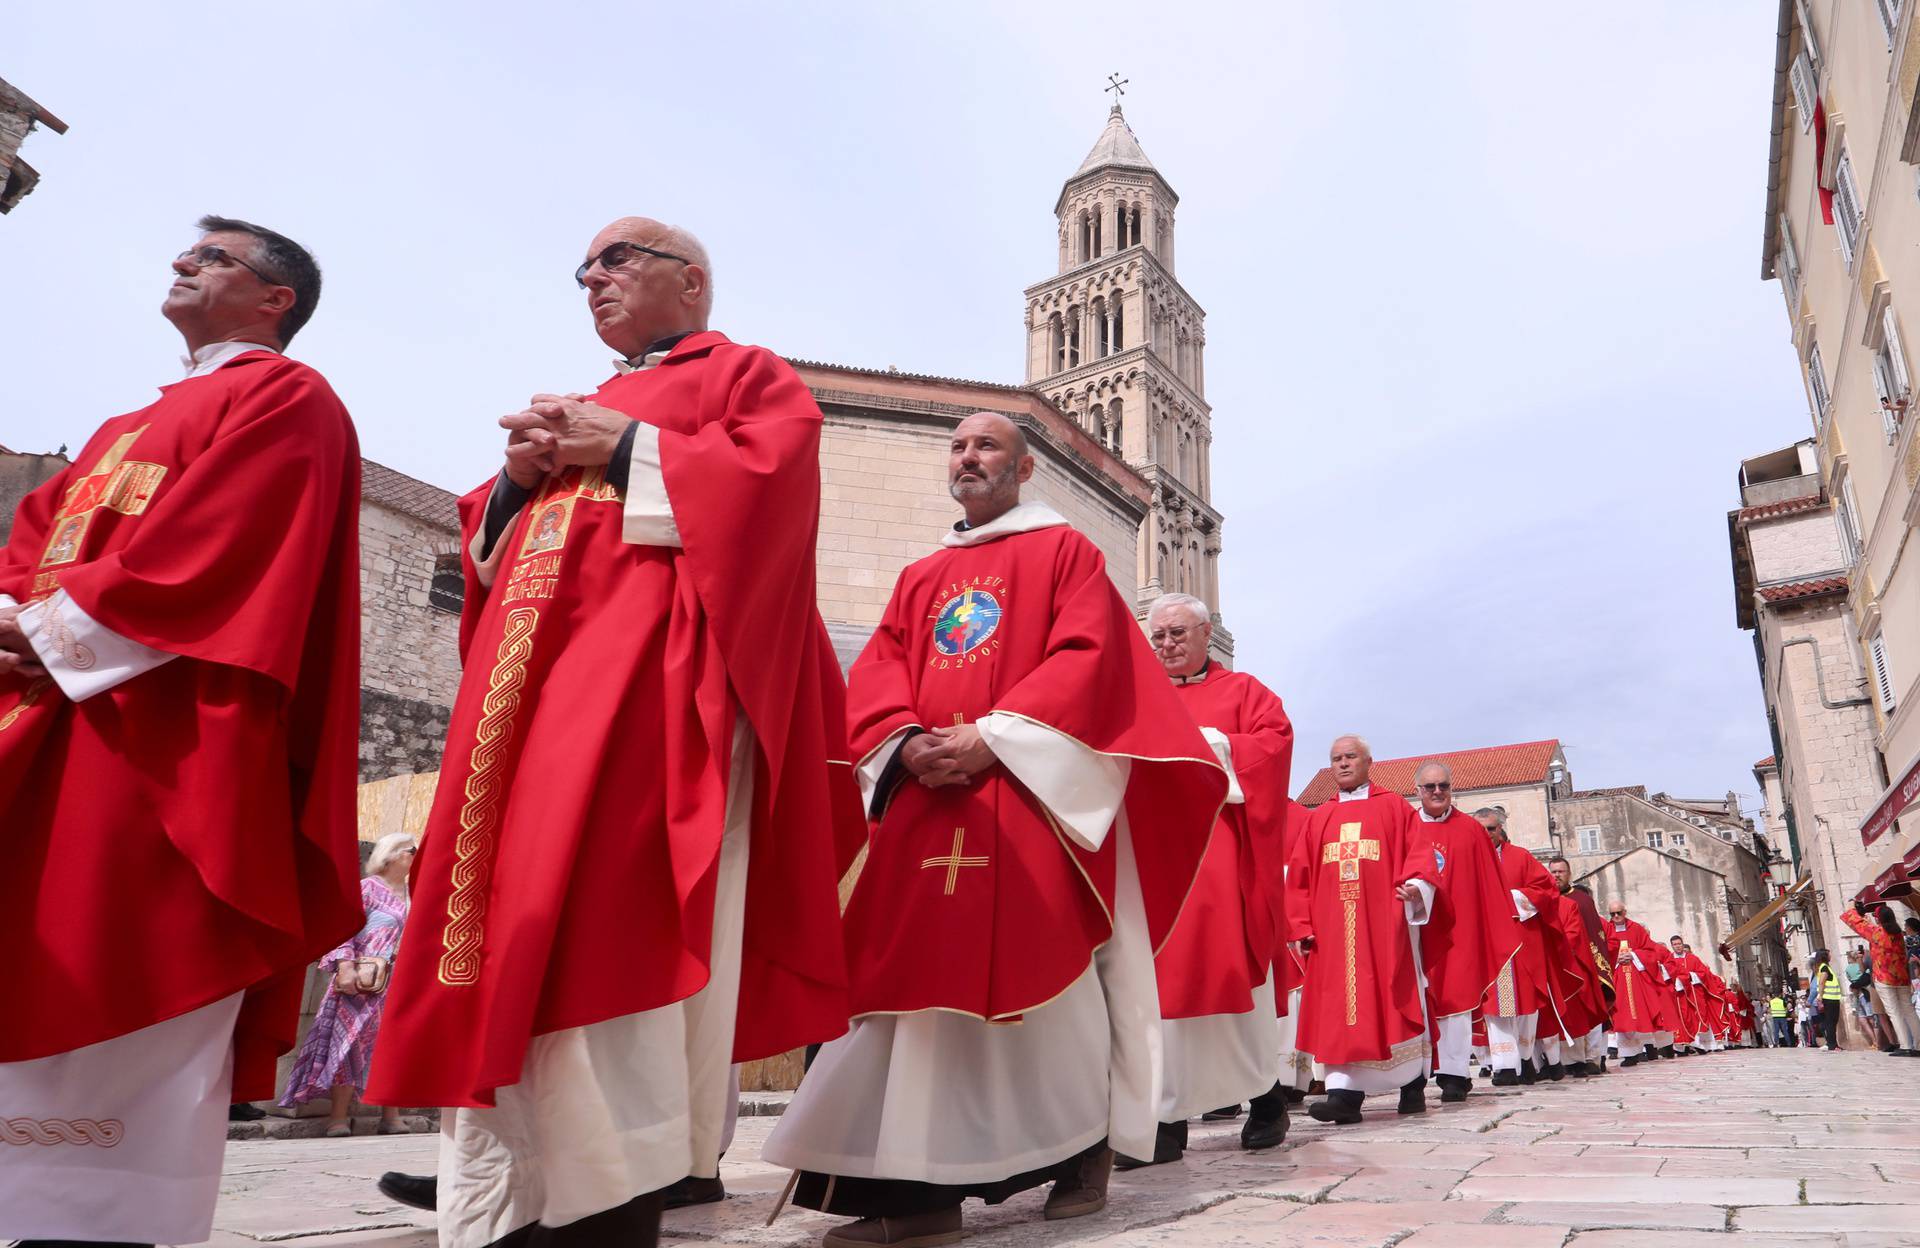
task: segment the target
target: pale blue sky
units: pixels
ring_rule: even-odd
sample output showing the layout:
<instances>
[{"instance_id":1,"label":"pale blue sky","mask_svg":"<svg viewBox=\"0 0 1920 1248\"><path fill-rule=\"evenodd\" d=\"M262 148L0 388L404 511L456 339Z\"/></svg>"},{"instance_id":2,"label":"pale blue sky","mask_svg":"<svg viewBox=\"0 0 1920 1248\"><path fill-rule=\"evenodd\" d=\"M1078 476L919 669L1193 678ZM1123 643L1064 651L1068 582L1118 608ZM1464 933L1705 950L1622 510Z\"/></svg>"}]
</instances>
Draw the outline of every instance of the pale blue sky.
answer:
<instances>
[{"instance_id":1,"label":"pale blue sky","mask_svg":"<svg viewBox=\"0 0 1920 1248\"><path fill-rule=\"evenodd\" d=\"M66 137L36 132L25 152L45 181L0 227L0 442L33 451L73 443L177 374L178 339L156 313L172 257L204 211L256 218L305 242L325 266L327 293L294 352L326 372L355 415L367 455L459 491L498 465L495 417L539 390L586 388L608 370L569 274L591 233L613 216L644 212L694 228L717 261L717 328L795 356L1005 382L1023 381L1022 289L1055 269L1054 197L1102 128L1109 71L1131 78L1126 111L1145 149L1179 193L1179 277L1207 310L1216 502L1227 516L1222 604L1240 659L1285 698L1301 734L1296 789L1340 730L1367 733L1381 757L1559 736L1581 786L1637 783L1696 795L1754 790L1750 763L1770 751L1749 641L1734 625L1725 524L1739 461L1810 432L1777 286L1757 280L1773 51L1772 12L1752 3L1585 7L1529 4L969 5L285 4L208 17L156 4L72 2L10 13L0 73L71 124Z\"/></svg>"}]
</instances>

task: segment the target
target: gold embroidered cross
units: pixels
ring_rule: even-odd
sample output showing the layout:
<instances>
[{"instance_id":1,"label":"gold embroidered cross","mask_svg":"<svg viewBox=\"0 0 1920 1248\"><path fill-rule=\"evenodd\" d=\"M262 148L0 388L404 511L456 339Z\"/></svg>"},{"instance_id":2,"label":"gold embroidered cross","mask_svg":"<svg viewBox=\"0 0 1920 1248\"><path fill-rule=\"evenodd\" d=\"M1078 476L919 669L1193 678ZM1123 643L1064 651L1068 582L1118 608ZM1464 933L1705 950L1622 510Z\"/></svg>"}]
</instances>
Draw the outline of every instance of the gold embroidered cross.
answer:
<instances>
[{"instance_id":1,"label":"gold embroidered cross","mask_svg":"<svg viewBox=\"0 0 1920 1248\"><path fill-rule=\"evenodd\" d=\"M962 852L965 832L963 828L956 828L952 849L949 855L925 859L921 865L921 869L945 867L947 872L943 893L950 896L955 892L959 870L963 867L984 867L990 864L987 856L962 856Z\"/></svg>"},{"instance_id":2,"label":"gold embroidered cross","mask_svg":"<svg viewBox=\"0 0 1920 1248\"><path fill-rule=\"evenodd\" d=\"M1323 845L1322 864L1340 863L1340 881L1355 881L1359 879L1359 865L1362 860L1379 861L1381 845L1377 839L1360 840L1363 825L1359 821L1341 824L1339 840Z\"/></svg>"}]
</instances>

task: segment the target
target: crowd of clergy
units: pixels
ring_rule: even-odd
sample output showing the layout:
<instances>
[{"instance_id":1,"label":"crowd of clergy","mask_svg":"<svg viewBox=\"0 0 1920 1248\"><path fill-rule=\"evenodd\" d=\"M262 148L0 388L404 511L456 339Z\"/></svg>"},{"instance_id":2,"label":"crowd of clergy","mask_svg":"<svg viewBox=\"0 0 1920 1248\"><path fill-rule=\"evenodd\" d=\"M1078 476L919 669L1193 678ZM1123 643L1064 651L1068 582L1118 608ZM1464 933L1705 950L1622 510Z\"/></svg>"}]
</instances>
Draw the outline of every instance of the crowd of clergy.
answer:
<instances>
[{"instance_id":1,"label":"crowd of clergy","mask_svg":"<svg viewBox=\"0 0 1920 1248\"><path fill-rule=\"evenodd\" d=\"M898 578L880 624L844 679L814 600L821 410L782 358L711 330L712 260L687 230L627 217L594 237L573 275L615 372L591 394L559 384L506 415L502 470L462 499L462 682L410 886L412 910L371 1064L369 1101L442 1108L438 1174L386 1176L384 1191L437 1211L445 1246L654 1244L664 1209L719 1199L744 1062L805 1048L811 1060L763 1155L794 1174L781 1200L840 1216L827 1245L934 1245L961 1237L964 1204L1047 1188L1036 1214L1064 1220L1105 1208L1112 1169L1179 1163L1192 1118L1240 1119L1243 1147L1271 1151L1287 1137L1290 1103L1333 1126L1360 1123L1368 1094L1393 1093L1399 1115L1466 1100L1474 1089L1612 1075L1641 1063L1752 1042L1752 1003L1676 937L1666 943L1507 836L1502 811L1457 809L1446 765L1420 767L1415 801L1371 785L1368 743L1346 734L1328 750L1337 795L1311 810L1289 799L1295 736L1279 696L1212 657L1209 604L1179 593L1158 598L1141 623L1093 544L1028 489L1036 464L1019 423L992 411L960 418L948 445L948 490L962 517ZM213 216L176 260L162 311L186 341L186 371L143 409L104 422L68 468L21 502L0 566L0 915L15 1006L0 1051L0 1235L34 1243L192 1243L210 1235L229 1102L269 1096L275 1059L291 1046L307 966L361 925L354 795L359 654L358 449L348 412L320 374L285 353L319 301L320 269L304 247L256 223Z\"/></svg>"}]
</instances>

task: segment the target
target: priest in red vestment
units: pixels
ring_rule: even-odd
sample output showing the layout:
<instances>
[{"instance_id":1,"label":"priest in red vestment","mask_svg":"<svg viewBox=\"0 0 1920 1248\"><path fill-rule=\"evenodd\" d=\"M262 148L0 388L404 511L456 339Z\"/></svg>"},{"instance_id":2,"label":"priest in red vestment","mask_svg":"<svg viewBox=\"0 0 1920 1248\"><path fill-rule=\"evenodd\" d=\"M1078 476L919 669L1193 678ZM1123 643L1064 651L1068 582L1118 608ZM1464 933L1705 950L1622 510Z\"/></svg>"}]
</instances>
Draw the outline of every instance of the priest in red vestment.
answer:
<instances>
[{"instance_id":1,"label":"priest in red vestment","mask_svg":"<svg viewBox=\"0 0 1920 1248\"><path fill-rule=\"evenodd\" d=\"M1176 1161L1184 1150L1190 1116L1251 1105L1240 1139L1244 1149L1270 1148L1282 1142L1287 1130L1286 1100L1279 1084L1279 1029L1273 965L1281 931L1283 844L1293 733L1280 699L1250 674L1224 669L1208 657L1213 624L1207 604L1189 594L1168 594L1156 599L1147 612L1148 637L1182 701L1234 782L1173 938L1155 957L1167 1068L1156 1148L1151 1159L1116 1158L1118 1168Z\"/></svg>"},{"instance_id":2,"label":"priest in red vestment","mask_svg":"<svg viewBox=\"0 0 1920 1248\"><path fill-rule=\"evenodd\" d=\"M1681 1024L1676 1033L1676 1050L1688 1052L1706 1052L1714 1047L1714 1030L1717 1019L1717 1000L1707 991L1704 978L1707 968L1694 956L1681 936L1674 934L1667 943L1674 977L1675 993Z\"/></svg>"},{"instance_id":3,"label":"priest in red vestment","mask_svg":"<svg viewBox=\"0 0 1920 1248\"><path fill-rule=\"evenodd\" d=\"M1577 931L1563 918L1566 940L1570 956L1579 966L1579 975L1591 982L1586 1004L1591 1025L1584 1037L1576 1037L1567 1058L1569 1073L1579 1078L1604 1074L1608 1047L1607 1032L1614 1001L1611 961L1605 954L1599 914L1588 885L1573 883L1571 864L1563 855L1550 856L1546 865L1559 887L1565 907L1571 909L1579 926Z\"/></svg>"},{"instance_id":4,"label":"priest in red vestment","mask_svg":"<svg viewBox=\"0 0 1920 1248\"><path fill-rule=\"evenodd\" d=\"M1416 831L1424 837L1433 861L1434 910L1418 935L1421 963L1427 979L1427 1002L1436 1035L1435 1078L1445 1103L1464 1101L1471 1090L1472 1018L1490 988L1521 948L1523 936L1491 842L1480 821L1458 809L1453 802L1451 768L1433 760L1415 771L1415 786L1420 805Z\"/></svg>"},{"instance_id":5,"label":"priest in red vestment","mask_svg":"<svg viewBox=\"0 0 1920 1248\"><path fill-rule=\"evenodd\" d=\"M1613 900L1608 906L1608 918L1602 930L1613 965L1615 996L1612 1019L1616 1037L1616 1050L1623 1068L1635 1066L1645 1057L1649 1057L1663 1017L1658 988L1664 970L1658 947L1642 924L1629 918L1625 903Z\"/></svg>"},{"instance_id":6,"label":"priest in red vestment","mask_svg":"<svg viewBox=\"0 0 1920 1248\"><path fill-rule=\"evenodd\" d=\"M1077 1217L1103 1209L1114 1150L1150 1156L1161 1102L1160 1017L1153 965L1190 893L1228 790L1228 778L1151 652L1096 547L1043 503L1020 501L1035 464L1021 429L1007 416L983 411L961 420L949 444L949 491L966 513L935 552L903 570L881 622L849 675L853 746L873 826L867 860L845 911L855 1022L849 1034L825 1046L762 1152L765 1161L800 1171L794 1198L803 1206L859 1218L826 1234L828 1246L948 1242L959 1235L965 1198L995 1202L1051 1181L1046 1217ZM1201 1011L1228 1010L1249 996L1244 959L1234 954L1235 974L1213 985L1235 1000L1198 999Z\"/></svg>"},{"instance_id":7,"label":"priest in red vestment","mask_svg":"<svg viewBox=\"0 0 1920 1248\"><path fill-rule=\"evenodd\" d=\"M1289 938L1308 954L1298 1043L1326 1068L1327 1099L1308 1109L1316 1120L1344 1125L1359 1122L1366 1093L1398 1090L1400 1112L1422 1113L1430 1050L1425 1003L1413 926L1426 923L1432 907L1434 866L1429 843L1416 832L1413 809L1396 794L1370 785L1371 753L1364 739L1346 734L1330 746L1330 767L1337 790L1335 797L1313 810L1300 837L1290 847L1286 878L1285 921Z\"/></svg>"},{"instance_id":8,"label":"priest in red vestment","mask_svg":"<svg viewBox=\"0 0 1920 1248\"><path fill-rule=\"evenodd\" d=\"M1505 967L1483 1001L1494 1086L1534 1083L1540 1071L1534 1060L1542 1036L1554 1040L1554 1053L1564 1033L1549 973L1545 911L1558 897L1558 885L1531 851L1512 844L1505 831L1505 811L1488 807L1473 812L1493 844L1504 884L1509 892L1515 918L1520 922L1523 940L1519 955Z\"/></svg>"},{"instance_id":9,"label":"priest in red vestment","mask_svg":"<svg viewBox=\"0 0 1920 1248\"><path fill-rule=\"evenodd\" d=\"M1547 1078L1557 1081L1568 1073L1581 1078L1597 1072L1588 1069L1589 1039L1597 1030L1603 1033L1607 1007L1589 949L1586 929L1579 907L1565 891L1557 891L1542 911L1553 1000L1562 1029L1560 1037L1543 1039ZM1563 857L1554 854L1545 863L1559 890L1561 875L1568 865Z\"/></svg>"},{"instance_id":10,"label":"priest in red vestment","mask_svg":"<svg viewBox=\"0 0 1920 1248\"><path fill-rule=\"evenodd\" d=\"M230 1103L272 1096L275 1058L293 1045L306 966L360 927L355 801L359 677L358 450L351 420L323 377L281 353L315 309L322 281L312 255L283 235L243 221L207 216L198 242L178 257L162 311L186 340L188 373L143 409L106 421L65 470L21 500L0 567L0 943L9 952L8 1012L0 1034L0 1239L193 1243L210 1237Z\"/></svg>"},{"instance_id":11,"label":"priest in red vestment","mask_svg":"<svg viewBox=\"0 0 1920 1248\"><path fill-rule=\"evenodd\" d=\"M543 1244L652 1243L669 1186L690 1177L717 1192L717 1161L731 1133L738 1085L730 1066L840 1034L848 1012L836 884L862 836L857 793L845 748L844 687L814 599L821 415L803 383L780 357L707 329L712 300L705 251L688 232L634 217L600 231L576 274L601 340L622 358L592 397L544 395L501 423L511 431L503 475L462 500L466 580L461 636L465 665L438 788L414 871L411 916L374 1056L368 1095L379 1103L444 1105L438 1202L441 1244L464 1248L534 1236Z\"/></svg>"}]
</instances>

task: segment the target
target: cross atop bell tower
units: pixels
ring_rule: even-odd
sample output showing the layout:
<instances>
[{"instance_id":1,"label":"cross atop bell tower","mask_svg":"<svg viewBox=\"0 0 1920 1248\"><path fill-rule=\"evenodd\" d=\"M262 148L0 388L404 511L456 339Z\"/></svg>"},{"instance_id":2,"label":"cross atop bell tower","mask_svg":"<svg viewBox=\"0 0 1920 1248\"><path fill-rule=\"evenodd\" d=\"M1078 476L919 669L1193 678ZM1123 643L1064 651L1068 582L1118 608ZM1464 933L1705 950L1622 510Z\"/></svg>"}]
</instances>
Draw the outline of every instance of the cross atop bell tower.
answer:
<instances>
[{"instance_id":1,"label":"cross atop bell tower","mask_svg":"<svg viewBox=\"0 0 1920 1248\"><path fill-rule=\"evenodd\" d=\"M1178 195L1146 155L1119 103L1127 80L1110 74L1106 89L1114 98L1103 129L1081 165L1067 178L1056 201L1058 273L1026 289L1027 381L1150 482L1153 502L1138 542L1137 611L1164 592L1187 592L1207 601L1214 614L1214 657L1230 658L1233 638L1220 623L1219 561L1222 519L1210 502L1211 411L1204 397L1204 312L1175 277L1174 225Z\"/></svg>"}]
</instances>

